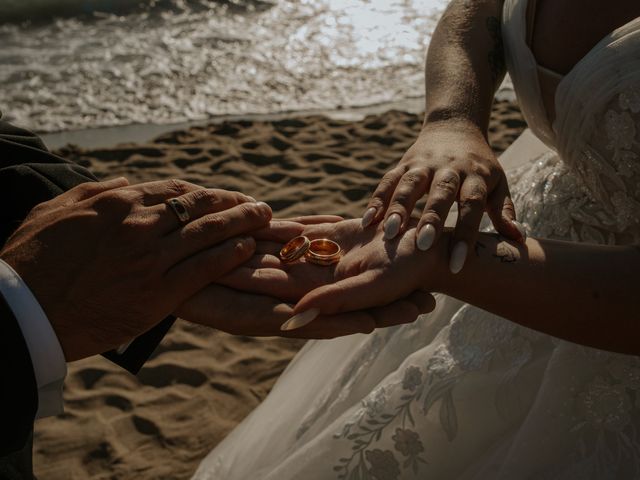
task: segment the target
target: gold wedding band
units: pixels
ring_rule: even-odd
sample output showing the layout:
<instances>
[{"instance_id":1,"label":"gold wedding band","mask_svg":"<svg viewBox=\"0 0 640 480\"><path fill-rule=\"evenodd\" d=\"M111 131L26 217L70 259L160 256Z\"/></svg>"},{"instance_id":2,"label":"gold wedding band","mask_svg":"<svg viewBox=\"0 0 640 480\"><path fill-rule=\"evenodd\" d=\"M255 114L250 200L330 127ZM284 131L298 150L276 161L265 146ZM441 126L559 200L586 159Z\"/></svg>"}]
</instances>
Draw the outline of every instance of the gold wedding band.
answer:
<instances>
[{"instance_id":1,"label":"gold wedding band","mask_svg":"<svg viewBox=\"0 0 640 480\"><path fill-rule=\"evenodd\" d=\"M185 224L189 222L191 218L189 212L183 202L178 198L173 198L166 201L166 203L171 209L175 214L181 223Z\"/></svg>"},{"instance_id":2,"label":"gold wedding band","mask_svg":"<svg viewBox=\"0 0 640 480\"><path fill-rule=\"evenodd\" d=\"M289 241L285 245L280 251L280 258L285 263L291 263L303 257L310 262L318 265L327 266L340 261L342 250L339 244L329 239L322 239L310 240L305 236L298 236Z\"/></svg>"},{"instance_id":3,"label":"gold wedding band","mask_svg":"<svg viewBox=\"0 0 640 480\"><path fill-rule=\"evenodd\" d=\"M305 255L309 248L311 241L305 236L298 236L289 241L280 251L280 257L283 262L288 263L292 262L300 258Z\"/></svg>"},{"instance_id":4,"label":"gold wedding band","mask_svg":"<svg viewBox=\"0 0 640 480\"><path fill-rule=\"evenodd\" d=\"M311 241L308 249L305 254L305 258L311 262L320 265L327 266L337 262L340 260L342 250L339 244L329 239L317 239Z\"/></svg>"}]
</instances>

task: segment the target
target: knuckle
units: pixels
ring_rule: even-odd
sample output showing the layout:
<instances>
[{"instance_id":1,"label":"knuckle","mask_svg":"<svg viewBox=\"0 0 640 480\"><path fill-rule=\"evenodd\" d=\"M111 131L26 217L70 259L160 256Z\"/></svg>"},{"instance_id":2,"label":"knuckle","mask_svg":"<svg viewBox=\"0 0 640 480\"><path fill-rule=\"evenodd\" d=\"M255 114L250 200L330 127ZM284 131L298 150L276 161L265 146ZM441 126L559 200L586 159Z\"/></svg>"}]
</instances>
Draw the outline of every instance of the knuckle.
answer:
<instances>
[{"instance_id":1,"label":"knuckle","mask_svg":"<svg viewBox=\"0 0 640 480\"><path fill-rule=\"evenodd\" d=\"M474 161L469 168L471 174L474 176L480 177L484 179L491 177L493 173L493 169L485 162L481 161Z\"/></svg>"},{"instance_id":2,"label":"knuckle","mask_svg":"<svg viewBox=\"0 0 640 480\"><path fill-rule=\"evenodd\" d=\"M194 191L191 193L193 202L195 204L199 204L203 207L208 209L216 207L220 203L220 199L219 194L215 191L211 189L200 189Z\"/></svg>"},{"instance_id":3,"label":"knuckle","mask_svg":"<svg viewBox=\"0 0 640 480\"><path fill-rule=\"evenodd\" d=\"M93 192L101 190L100 184L97 182L87 182L78 185L72 189L82 194L87 195L93 193Z\"/></svg>"},{"instance_id":4,"label":"knuckle","mask_svg":"<svg viewBox=\"0 0 640 480\"><path fill-rule=\"evenodd\" d=\"M178 196L185 194L192 190L192 184L183 180L177 179L168 179L166 183L165 187L168 193Z\"/></svg>"},{"instance_id":5,"label":"knuckle","mask_svg":"<svg viewBox=\"0 0 640 480\"><path fill-rule=\"evenodd\" d=\"M460 201L460 209L468 209L483 208L486 202L486 195L481 191L473 191L462 197Z\"/></svg>"},{"instance_id":6,"label":"knuckle","mask_svg":"<svg viewBox=\"0 0 640 480\"><path fill-rule=\"evenodd\" d=\"M122 190L112 190L99 194L95 199L94 206L99 209L103 208L108 209L118 209L131 207L135 202L136 197L132 191Z\"/></svg>"},{"instance_id":7,"label":"knuckle","mask_svg":"<svg viewBox=\"0 0 640 480\"><path fill-rule=\"evenodd\" d=\"M47 202L43 202L36 205L31 209L27 217L27 218L31 218L35 216L37 216L46 212L49 208L51 204L50 204L48 200Z\"/></svg>"},{"instance_id":8,"label":"knuckle","mask_svg":"<svg viewBox=\"0 0 640 480\"><path fill-rule=\"evenodd\" d=\"M200 223L200 227L202 231L215 232L221 232L225 231L228 225L228 221L224 215L214 214L203 217Z\"/></svg>"},{"instance_id":9,"label":"knuckle","mask_svg":"<svg viewBox=\"0 0 640 480\"><path fill-rule=\"evenodd\" d=\"M422 218L422 223L430 223L436 226L442 223L442 219L440 215L441 214L439 214L433 210L427 210L423 213Z\"/></svg>"},{"instance_id":10,"label":"knuckle","mask_svg":"<svg viewBox=\"0 0 640 480\"><path fill-rule=\"evenodd\" d=\"M436 182L435 187L439 190L444 192L449 195L453 195L457 193L459 188L460 180L459 175L455 171L451 170L446 170L441 172Z\"/></svg>"},{"instance_id":11,"label":"knuckle","mask_svg":"<svg viewBox=\"0 0 640 480\"><path fill-rule=\"evenodd\" d=\"M263 218L260 210L256 204L245 203L238 206L240 214L243 219L252 220L257 220Z\"/></svg>"},{"instance_id":12,"label":"knuckle","mask_svg":"<svg viewBox=\"0 0 640 480\"><path fill-rule=\"evenodd\" d=\"M420 184L426 181L427 177L427 172L425 169L417 168L412 168L405 173L402 180L404 184L405 183L412 184L410 185Z\"/></svg>"}]
</instances>

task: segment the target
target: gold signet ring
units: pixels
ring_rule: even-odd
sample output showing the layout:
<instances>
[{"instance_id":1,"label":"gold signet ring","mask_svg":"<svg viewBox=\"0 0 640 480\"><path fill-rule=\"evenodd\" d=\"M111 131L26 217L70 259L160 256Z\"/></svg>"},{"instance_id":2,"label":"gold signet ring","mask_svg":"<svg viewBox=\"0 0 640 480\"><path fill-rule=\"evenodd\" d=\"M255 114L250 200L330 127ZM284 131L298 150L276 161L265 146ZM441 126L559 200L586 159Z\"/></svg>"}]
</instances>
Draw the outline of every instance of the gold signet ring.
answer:
<instances>
[{"instance_id":1,"label":"gold signet ring","mask_svg":"<svg viewBox=\"0 0 640 480\"><path fill-rule=\"evenodd\" d=\"M306 260L319 265L330 265L339 261L341 256L342 250L339 244L329 239L317 239L311 241L308 249L305 255Z\"/></svg>"},{"instance_id":2,"label":"gold signet ring","mask_svg":"<svg viewBox=\"0 0 640 480\"><path fill-rule=\"evenodd\" d=\"M288 263L292 262L302 257L308 250L310 246L310 240L305 236L298 236L289 241L280 251L280 257L283 262Z\"/></svg>"}]
</instances>

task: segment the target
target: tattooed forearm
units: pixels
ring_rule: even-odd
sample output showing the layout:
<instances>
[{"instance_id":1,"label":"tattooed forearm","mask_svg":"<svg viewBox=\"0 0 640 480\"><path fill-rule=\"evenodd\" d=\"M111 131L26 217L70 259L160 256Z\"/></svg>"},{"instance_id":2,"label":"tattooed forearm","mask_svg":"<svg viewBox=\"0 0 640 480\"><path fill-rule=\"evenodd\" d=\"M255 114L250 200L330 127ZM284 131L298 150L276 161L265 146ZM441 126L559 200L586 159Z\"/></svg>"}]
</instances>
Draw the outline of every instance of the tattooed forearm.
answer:
<instances>
[{"instance_id":1,"label":"tattooed forearm","mask_svg":"<svg viewBox=\"0 0 640 480\"><path fill-rule=\"evenodd\" d=\"M502 41L501 22L497 17L489 17L486 21L486 26L493 40L493 49L488 54L488 60L493 80L495 84L501 79L506 70L505 63L505 57L503 39Z\"/></svg>"}]
</instances>

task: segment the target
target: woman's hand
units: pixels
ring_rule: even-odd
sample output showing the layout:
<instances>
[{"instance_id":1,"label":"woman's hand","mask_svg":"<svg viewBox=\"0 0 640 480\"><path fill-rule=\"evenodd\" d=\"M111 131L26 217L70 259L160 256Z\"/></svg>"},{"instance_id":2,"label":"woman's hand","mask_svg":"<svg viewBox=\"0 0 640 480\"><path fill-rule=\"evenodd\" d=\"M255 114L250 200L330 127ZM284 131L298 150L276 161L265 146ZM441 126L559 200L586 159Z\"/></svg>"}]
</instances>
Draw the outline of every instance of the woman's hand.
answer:
<instances>
[{"instance_id":1,"label":"woman's hand","mask_svg":"<svg viewBox=\"0 0 640 480\"><path fill-rule=\"evenodd\" d=\"M256 234L259 239L255 256L244 265L224 277L220 282L233 288L275 297L291 302L301 300L295 308L296 312L311 309L316 313L331 314L364 310L380 312L403 305L405 309L411 304L418 307L405 321L389 313L381 317L383 326L414 320L418 313L424 313L433 309L433 301L424 302L425 291L437 290L438 280L447 275L446 267L436 251L426 252L416 252L413 228L400 237L390 241L385 240L382 229L363 229L359 220L349 220L335 223L316 225L302 225L289 222L272 222L271 227ZM277 254L287 240L301 234L311 238L329 238L340 244L343 249L343 256L337 264L330 266L318 266L303 259L290 264L282 263Z\"/></svg>"},{"instance_id":2,"label":"woman's hand","mask_svg":"<svg viewBox=\"0 0 640 480\"><path fill-rule=\"evenodd\" d=\"M474 247L483 213L487 212L497 231L506 237L518 241L523 241L524 237L520 226L515 221L515 213L506 178L502 168L485 138L476 126L458 121L441 121L426 125L415 143L405 154L398 165L384 176L369 203L362 220L363 226L374 225L383 220L385 238L392 239L398 235L406 232L410 225L410 216L418 200L427 193L426 205L417 226L415 236L417 248L425 252L437 242L443 231L445 221L454 202L458 202L458 218L453 237L450 265L451 273L457 273L462 269L468 252Z\"/></svg>"}]
</instances>

